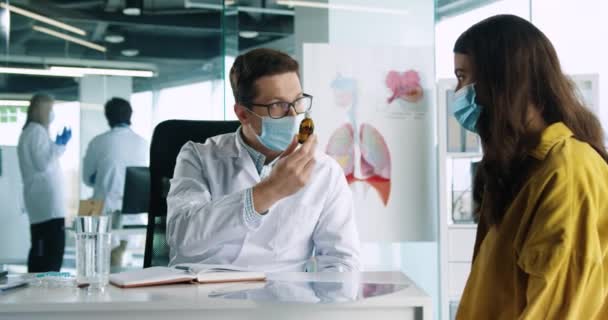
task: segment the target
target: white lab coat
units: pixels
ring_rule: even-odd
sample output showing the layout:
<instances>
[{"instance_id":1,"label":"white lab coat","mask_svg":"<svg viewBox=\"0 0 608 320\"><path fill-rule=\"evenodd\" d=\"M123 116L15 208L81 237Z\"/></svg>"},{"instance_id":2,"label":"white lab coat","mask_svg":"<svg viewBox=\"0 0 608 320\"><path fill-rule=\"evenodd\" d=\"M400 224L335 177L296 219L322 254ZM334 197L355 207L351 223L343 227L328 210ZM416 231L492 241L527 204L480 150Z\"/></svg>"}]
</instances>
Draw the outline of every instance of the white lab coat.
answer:
<instances>
[{"instance_id":1,"label":"white lab coat","mask_svg":"<svg viewBox=\"0 0 608 320\"><path fill-rule=\"evenodd\" d=\"M148 166L149 148L146 140L134 132L128 127L115 127L110 130L93 138L89 144L84 158L82 170L82 177L85 184L94 188L93 199L104 200L104 213L108 213L122 209L122 200L124 189L126 167L131 166ZM90 178L95 175L94 183Z\"/></svg>"},{"instance_id":2,"label":"white lab coat","mask_svg":"<svg viewBox=\"0 0 608 320\"><path fill-rule=\"evenodd\" d=\"M189 142L183 146L178 156L168 198L167 241L170 247L170 264L186 263L227 264L266 271L293 270L301 271L314 253L318 271L329 270L359 270L359 240L355 222L352 196L341 168L333 159L322 153L316 154L316 163L311 180L305 187L295 194L276 203L262 219L260 224L253 225L244 219L245 193L260 181L260 177L249 154L238 141L235 132L210 138L203 144Z\"/></svg>"},{"instance_id":3,"label":"white lab coat","mask_svg":"<svg viewBox=\"0 0 608 320\"><path fill-rule=\"evenodd\" d=\"M63 185L61 168L59 164L59 158L65 151L66 146L59 146L52 141L46 128L38 123L30 122L23 130L19 138L18 147L18 155L21 174L23 181L23 194L25 205L31 224L41 223L52 219L65 217L65 209Z\"/></svg>"}]
</instances>

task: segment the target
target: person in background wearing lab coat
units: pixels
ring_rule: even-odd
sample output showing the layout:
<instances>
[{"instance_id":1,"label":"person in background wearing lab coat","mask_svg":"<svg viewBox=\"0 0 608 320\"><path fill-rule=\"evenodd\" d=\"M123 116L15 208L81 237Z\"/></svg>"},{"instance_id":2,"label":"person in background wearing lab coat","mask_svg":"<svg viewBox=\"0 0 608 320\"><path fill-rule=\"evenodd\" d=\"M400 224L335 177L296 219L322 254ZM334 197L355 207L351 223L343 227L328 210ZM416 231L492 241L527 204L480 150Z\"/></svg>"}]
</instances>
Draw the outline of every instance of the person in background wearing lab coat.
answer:
<instances>
[{"instance_id":1,"label":"person in background wearing lab coat","mask_svg":"<svg viewBox=\"0 0 608 320\"><path fill-rule=\"evenodd\" d=\"M241 124L237 132L209 138L204 144L189 142L184 145L179 153L168 197L167 240L170 247L170 264L188 263L223 264L255 270L270 271L288 270L301 271L355 271L359 269L359 241L354 218L352 196L340 166L330 157L316 150L317 140L314 134L300 147L295 138L302 115L311 110L312 96L305 94L301 87L297 62L285 53L269 49L256 49L237 57L230 72L230 79L235 101L234 110Z\"/></svg>"},{"instance_id":2,"label":"person in background wearing lab coat","mask_svg":"<svg viewBox=\"0 0 608 320\"><path fill-rule=\"evenodd\" d=\"M27 119L18 141L18 157L23 183L24 200L30 223L31 246L28 258L28 272L60 271L62 263L65 244L65 211L62 175L59 163L59 157L65 152L66 146L71 138L71 130L64 128L53 142L49 135L49 126L54 117L53 108L54 100L51 96L43 94L36 94L31 99L27 114Z\"/></svg>"},{"instance_id":3,"label":"person in background wearing lab coat","mask_svg":"<svg viewBox=\"0 0 608 320\"><path fill-rule=\"evenodd\" d=\"M125 99L114 97L105 104L105 115L111 129L108 131L93 138L89 144L83 162L82 177L85 184L95 189L92 199L104 201L103 214L111 214L121 210L125 182L126 168L130 166L148 166L149 146L147 141L133 131L130 127L131 123L132 109L130 103ZM123 253L125 252L128 242L127 236L120 239L114 238L111 259L111 266L121 266Z\"/></svg>"},{"instance_id":4,"label":"person in background wearing lab coat","mask_svg":"<svg viewBox=\"0 0 608 320\"><path fill-rule=\"evenodd\" d=\"M148 142L130 128L132 111L130 103L123 99L114 97L105 104L105 115L111 129L108 131L93 138L89 144L84 158L82 170L82 177L85 184L94 188L93 199L104 201L103 213L108 214L122 209L122 199L124 188L126 166L148 166L149 149Z\"/></svg>"}]
</instances>

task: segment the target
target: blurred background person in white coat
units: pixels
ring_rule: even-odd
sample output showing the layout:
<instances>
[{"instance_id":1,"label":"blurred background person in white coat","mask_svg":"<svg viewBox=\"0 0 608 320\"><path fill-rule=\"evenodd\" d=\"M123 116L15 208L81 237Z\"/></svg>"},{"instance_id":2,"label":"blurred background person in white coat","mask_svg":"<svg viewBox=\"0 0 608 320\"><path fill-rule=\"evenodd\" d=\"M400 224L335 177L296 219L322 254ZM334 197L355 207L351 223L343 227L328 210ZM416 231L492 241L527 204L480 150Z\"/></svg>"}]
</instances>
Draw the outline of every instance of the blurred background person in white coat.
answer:
<instances>
[{"instance_id":1,"label":"blurred background person in white coat","mask_svg":"<svg viewBox=\"0 0 608 320\"><path fill-rule=\"evenodd\" d=\"M105 115L111 130L94 137L89 144L84 158L82 170L84 184L94 188L93 200L104 200L104 207L103 212L106 214L121 210L126 168L130 166L148 166L149 146L147 141L130 129L132 110L130 103L126 100L114 97L105 104Z\"/></svg>"},{"instance_id":2,"label":"blurred background person in white coat","mask_svg":"<svg viewBox=\"0 0 608 320\"><path fill-rule=\"evenodd\" d=\"M108 131L93 138L89 144L85 155L82 168L83 180L86 185L93 187L94 191L92 199L104 201L103 210L104 214L120 213L122 207L126 170L130 166L148 166L149 152L149 144L145 139L134 132L131 128L132 107L127 100L115 97L106 102L104 109L106 118L110 127ZM111 261L111 266L122 266L122 258L127 246L128 237L121 237L120 240L114 237ZM113 218L119 219L112 224L120 227L120 214L115 214Z\"/></svg>"},{"instance_id":3,"label":"blurred background person in white coat","mask_svg":"<svg viewBox=\"0 0 608 320\"><path fill-rule=\"evenodd\" d=\"M31 98L26 121L18 142L18 154L20 169L23 180L23 188L24 200L30 223L31 239L31 246L28 257L28 272L59 271L62 265L65 242L65 213L63 184L59 162L59 157L65 152L66 146L71 138L71 130L64 128L54 141L49 137L49 126L54 117L53 108L54 100L51 96L43 94L36 94Z\"/></svg>"}]
</instances>

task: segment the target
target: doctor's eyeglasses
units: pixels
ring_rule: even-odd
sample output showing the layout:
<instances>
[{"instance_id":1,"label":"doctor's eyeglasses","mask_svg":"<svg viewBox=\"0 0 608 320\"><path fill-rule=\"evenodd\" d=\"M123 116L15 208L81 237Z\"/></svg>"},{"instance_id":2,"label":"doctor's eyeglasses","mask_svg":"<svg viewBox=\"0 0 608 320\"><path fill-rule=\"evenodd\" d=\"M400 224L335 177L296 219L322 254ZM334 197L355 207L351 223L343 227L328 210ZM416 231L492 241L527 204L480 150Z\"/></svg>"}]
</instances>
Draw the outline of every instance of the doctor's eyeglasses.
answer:
<instances>
[{"instance_id":1,"label":"doctor's eyeglasses","mask_svg":"<svg viewBox=\"0 0 608 320\"><path fill-rule=\"evenodd\" d=\"M312 96L307 94L303 94L303 96L299 98L292 102L276 102L268 104L260 104L250 103L249 106L264 107L266 108L270 117L275 119L279 119L289 115L291 107L293 108L297 114L302 114L310 111L312 104Z\"/></svg>"}]
</instances>

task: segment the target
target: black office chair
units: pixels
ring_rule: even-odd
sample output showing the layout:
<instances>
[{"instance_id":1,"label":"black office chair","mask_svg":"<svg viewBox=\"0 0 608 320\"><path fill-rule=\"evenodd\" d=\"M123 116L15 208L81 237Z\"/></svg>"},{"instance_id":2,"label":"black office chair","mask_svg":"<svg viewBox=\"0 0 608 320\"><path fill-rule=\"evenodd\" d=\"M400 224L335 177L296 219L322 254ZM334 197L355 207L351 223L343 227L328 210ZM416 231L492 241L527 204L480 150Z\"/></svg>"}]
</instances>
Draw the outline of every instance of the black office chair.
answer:
<instances>
[{"instance_id":1,"label":"black office chair","mask_svg":"<svg viewBox=\"0 0 608 320\"><path fill-rule=\"evenodd\" d=\"M153 134L150 151L150 200L145 251L144 260L144 268L155 266L167 266L169 262L169 249L166 239L166 225L167 205L166 198L169 191L169 182L173 174L177 156L182 146L189 141L204 143L207 138L226 133L235 132L240 125L239 121L201 121L179 120L168 120L157 125Z\"/></svg>"},{"instance_id":2,"label":"black office chair","mask_svg":"<svg viewBox=\"0 0 608 320\"><path fill-rule=\"evenodd\" d=\"M150 194L150 171L149 167L133 166L128 166L125 171L125 178L123 196L123 200L121 214L136 214L147 213L149 210Z\"/></svg>"}]
</instances>

